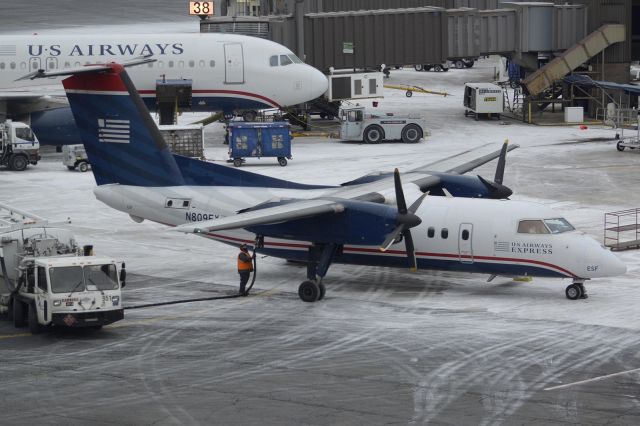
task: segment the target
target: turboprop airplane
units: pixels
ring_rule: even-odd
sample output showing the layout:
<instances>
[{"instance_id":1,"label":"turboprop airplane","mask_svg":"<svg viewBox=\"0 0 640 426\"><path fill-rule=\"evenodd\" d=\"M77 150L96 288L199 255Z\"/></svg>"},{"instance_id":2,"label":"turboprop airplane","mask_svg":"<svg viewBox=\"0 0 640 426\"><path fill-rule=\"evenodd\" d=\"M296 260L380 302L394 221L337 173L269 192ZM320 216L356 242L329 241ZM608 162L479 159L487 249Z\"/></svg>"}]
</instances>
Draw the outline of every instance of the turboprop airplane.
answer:
<instances>
[{"instance_id":1,"label":"turboprop airplane","mask_svg":"<svg viewBox=\"0 0 640 426\"><path fill-rule=\"evenodd\" d=\"M59 80L53 73L94 63L125 62L141 57L151 57L156 60L131 69L130 76L148 108L153 111L157 108L156 91L158 81L189 79L192 85L191 111L221 111L225 113L253 114L260 109L279 108L306 102L323 95L328 87L327 78L318 70L304 63L285 47L269 40L241 35L214 33L125 34L68 36L50 35L0 36L0 115L29 123L42 144L60 145L82 143ZM51 77L46 79L31 79L45 72Z\"/></svg>"},{"instance_id":2,"label":"turboprop airplane","mask_svg":"<svg viewBox=\"0 0 640 426\"><path fill-rule=\"evenodd\" d=\"M471 272L493 275L571 278L565 293L570 300L586 297L584 282L589 279L624 274L627 268L616 256L589 237L579 232L557 212L534 203L477 198L427 196L432 189L442 187L447 177L466 178L460 175L499 156L503 166L507 148L481 155L475 149L405 173L402 181L398 169L391 175L370 175L339 187L301 184L263 176L233 168L171 154L122 65L110 64L68 77L63 83L77 123L80 129L97 184L95 197L109 206L126 213L139 222L145 219L175 227L179 231L195 234L233 245L247 244L256 247L259 253L286 259L307 261L307 279L299 285L299 297L306 302L315 302L325 296L324 278L333 263Z\"/></svg>"}]
</instances>

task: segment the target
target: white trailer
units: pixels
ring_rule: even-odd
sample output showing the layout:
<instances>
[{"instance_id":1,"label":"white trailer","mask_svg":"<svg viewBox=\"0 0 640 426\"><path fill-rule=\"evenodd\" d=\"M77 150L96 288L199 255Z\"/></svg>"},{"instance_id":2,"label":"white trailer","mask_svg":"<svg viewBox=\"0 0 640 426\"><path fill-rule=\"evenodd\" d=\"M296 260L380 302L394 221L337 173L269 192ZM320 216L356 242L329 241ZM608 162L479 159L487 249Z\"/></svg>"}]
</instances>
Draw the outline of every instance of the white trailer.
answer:
<instances>
[{"instance_id":1,"label":"white trailer","mask_svg":"<svg viewBox=\"0 0 640 426\"><path fill-rule=\"evenodd\" d=\"M423 117L419 115L397 115L390 113L383 115L372 114L365 112L365 108L361 106L354 107L345 107L340 110L340 117L341 123L340 138L343 140L358 140L372 144L379 143L386 140L401 140L405 143L416 143L429 134L425 127L425 121Z\"/></svg>"},{"instance_id":2,"label":"white trailer","mask_svg":"<svg viewBox=\"0 0 640 426\"><path fill-rule=\"evenodd\" d=\"M39 142L29 126L24 123L7 120L4 122L0 123L0 165L7 166L12 170L19 171L25 170L29 164L36 165L40 158L39 151Z\"/></svg>"},{"instance_id":3,"label":"white trailer","mask_svg":"<svg viewBox=\"0 0 640 426\"><path fill-rule=\"evenodd\" d=\"M121 289L125 284L126 274L124 264L108 257L92 256L92 246L80 248L70 230L49 225L47 220L0 203L0 313L11 319L16 327L28 326L32 333L38 333L46 327L87 327L98 328L122 319L124 315L122 306Z\"/></svg>"},{"instance_id":4,"label":"white trailer","mask_svg":"<svg viewBox=\"0 0 640 426\"><path fill-rule=\"evenodd\" d=\"M489 117L496 116L498 119L504 111L504 100L503 91L501 87L492 83L466 83L465 88L463 102L465 109L465 117L473 113L475 120L479 120L480 114L485 114Z\"/></svg>"}]
</instances>

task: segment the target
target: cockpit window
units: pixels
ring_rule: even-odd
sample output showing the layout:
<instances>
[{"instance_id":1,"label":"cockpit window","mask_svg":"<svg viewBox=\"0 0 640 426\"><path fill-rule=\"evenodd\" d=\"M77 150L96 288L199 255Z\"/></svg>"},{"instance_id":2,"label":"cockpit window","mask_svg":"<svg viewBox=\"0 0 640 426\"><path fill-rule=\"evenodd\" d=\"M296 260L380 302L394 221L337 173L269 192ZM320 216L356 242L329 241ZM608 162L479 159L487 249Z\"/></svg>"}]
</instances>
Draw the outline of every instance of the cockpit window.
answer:
<instances>
[{"instance_id":1,"label":"cockpit window","mask_svg":"<svg viewBox=\"0 0 640 426\"><path fill-rule=\"evenodd\" d=\"M554 218L552 219L545 219L544 222L552 234L557 234L572 231L576 229L564 218Z\"/></svg>"},{"instance_id":2,"label":"cockpit window","mask_svg":"<svg viewBox=\"0 0 640 426\"><path fill-rule=\"evenodd\" d=\"M278 66L278 56L276 55L272 55L269 60L270 66Z\"/></svg>"},{"instance_id":3,"label":"cockpit window","mask_svg":"<svg viewBox=\"0 0 640 426\"><path fill-rule=\"evenodd\" d=\"M517 233L528 234L550 234L549 230L545 225L542 220L523 220L519 222L518 229Z\"/></svg>"},{"instance_id":4,"label":"cockpit window","mask_svg":"<svg viewBox=\"0 0 640 426\"><path fill-rule=\"evenodd\" d=\"M280 64L281 66L285 66L293 63L293 62L289 57L288 55L280 55Z\"/></svg>"},{"instance_id":5,"label":"cockpit window","mask_svg":"<svg viewBox=\"0 0 640 426\"><path fill-rule=\"evenodd\" d=\"M294 54L289 54L288 57L295 63L303 63L303 61Z\"/></svg>"}]
</instances>

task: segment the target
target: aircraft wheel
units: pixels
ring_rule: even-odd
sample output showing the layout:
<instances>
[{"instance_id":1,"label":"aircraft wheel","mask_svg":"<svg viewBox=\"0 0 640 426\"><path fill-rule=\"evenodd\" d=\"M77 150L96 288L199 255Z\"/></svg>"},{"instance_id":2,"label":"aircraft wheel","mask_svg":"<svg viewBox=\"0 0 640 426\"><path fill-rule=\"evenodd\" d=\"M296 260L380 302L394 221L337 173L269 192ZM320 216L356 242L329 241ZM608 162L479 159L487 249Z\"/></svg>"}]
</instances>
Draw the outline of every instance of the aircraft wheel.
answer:
<instances>
[{"instance_id":1,"label":"aircraft wheel","mask_svg":"<svg viewBox=\"0 0 640 426\"><path fill-rule=\"evenodd\" d=\"M30 304L28 308L28 323L29 331L33 334L37 334L41 332L42 328L38 321L36 308L34 304Z\"/></svg>"},{"instance_id":2,"label":"aircraft wheel","mask_svg":"<svg viewBox=\"0 0 640 426\"><path fill-rule=\"evenodd\" d=\"M465 67L465 65L463 61L461 60L457 60L454 62L454 66L459 69L461 69Z\"/></svg>"},{"instance_id":3,"label":"aircraft wheel","mask_svg":"<svg viewBox=\"0 0 640 426\"><path fill-rule=\"evenodd\" d=\"M404 143L418 143L423 136L423 132L421 128L415 124L409 124L404 127L401 134L401 138Z\"/></svg>"},{"instance_id":4,"label":"aircraft wheel","mask_svg":"<svg viewBox=\"0 0 640 426\"><path fill-rule=\"evenodd\" d=\"M9 168L12 170L18 171L22 171L26 169L28 164L28 160L26 156L22 155L13 155L9 161Z\"/></svg>"},{"instance_id":5,"label":"aircraft wheel","mask_svg":"<svg viewBox=\"0 0 640 426\"><path fill-rule=\"evenodd\" d=\"M87 172L89 169L89 164L85 161L83 161L78 164L78 168L80 172Z\"/></svg>"},{"instance_id":6,"label":"aircraft wheel","mask_svg":"<svg viewBox=\"0 0 640 426\"><path fill-rule=\"evenodd\" d=\"M318 299L318 301L323 299L326 293L326 287L323 283L319 283L319 287L320 293Z\"/></svg>"},{"instance_id":7,"label":"aircraft wheel","mask_svg":"<svg viewBox=\"0 0 640 426\"><path fill-rule=\"evenodd\" d=\"M363 137L364 142L371 144L376 144L382 142L384 139L384 131L380 126L376 125L371 125L365 129Z\"/></svg>"},{"instance_id":8,"label":"aircraft wheel","mask_svg":"<svg viewBox=\"0 0 640 426\"><path fill-rule=\"evenodd\" d=\"M25 319L24 304L20 301L13 297L13 317L14 327L18 328L23 327L26 325Z\"/></svg>"},{"instance_id":9,"label":"aircraft wheel","mask_svg":"<svg viewBox=\"0 0 640 426\"><path fill-rule=\"evenodd\" d=\"M418 65L414 65L414 69L417 71L424 71L424 66L421 64L416 64Z\"/></svg>"},{"instance_id":10,"label":"aircraft wheel","mask_svg":"<svg viewBox=\"0 0 640 426\"><path fill-rule=\"evenodd\" d=\"M410 98L411 96L412 98L413 93L412 91L408 90L406 93L406 97Z\"/></svg>"},{"instance_id":11,"label":"aircraft wheel","mask_svg":"<svg viewBox=\"0 0 640 426\"><path fill-rule=\"evenodd\" d=\"M577 284L572 284L568 286L567 287L565 293L566 293L566 297L571 300L576 300L582 297L583 292L581 286Z\"/></svg>"},{"instance_id":12,"label":"aircraft wheel","mask_svg":"<svg viewBox=\"0 0 640 426\"><path fill-rule=\"evenodd\" d=\"M301 283L299 287L298 292L299 296L302 301L312 303L310 302L315 302L319 299L321 290L319 285L314 281L307 280Z\"/></svg>"},{"instance_id":13,"label":"aircraft wheel","mask_svg":"<svg viewBox=\"0 0 640 426\"><path fill-rule=\"evenodd\" d=\"M280 166L285 167L287 164L287 159L284 157L278 157L278 162Z\"/></svg>"},{"instance_id":14,"label":"aircraft wheel","mask_svg":"<svg viewBox=\"0 0 640 426\"><path fill-rule=\"evenodd\" d=\"M624 151L625 147L623 146L621 146L621 142L617 142L617 145L616 146L617 150L621 152Z\"/></svg>"},{"instance_id":15,"label":"aircraft wheel","mask_svg":"<svg viewBox=\"0 0 640 426\"><path fill-rule=\"evenodd\" d=\"M233 161L233 165L236 167L240 167L242 164L242 159L240 158L235 158Z\"/></svg>"}]
</instances>

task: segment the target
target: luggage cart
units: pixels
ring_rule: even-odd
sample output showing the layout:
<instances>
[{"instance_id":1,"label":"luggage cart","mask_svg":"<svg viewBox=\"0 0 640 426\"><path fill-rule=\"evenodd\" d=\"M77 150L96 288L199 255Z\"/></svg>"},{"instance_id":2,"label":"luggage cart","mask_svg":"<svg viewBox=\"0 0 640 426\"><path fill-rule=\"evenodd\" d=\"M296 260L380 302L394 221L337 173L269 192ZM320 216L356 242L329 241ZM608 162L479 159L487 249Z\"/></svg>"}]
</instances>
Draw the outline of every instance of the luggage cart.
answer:
<instances>
[{"instance_id":1,"label":"luggage cart","mask_svg":"<svg viewBox=\"0 0 640 426\"><path fill-rule=\"evenodd\" d=\"M229 150L230 162L233 162L234 166L239 167L242 165L247 157L276 157L279 165L283 167L287 165L287 159L292 159L291 152L291 142L292 138L289 124L285 122L261 123L233 122L228 124Z\"/></svg>"}]
</instances>

